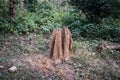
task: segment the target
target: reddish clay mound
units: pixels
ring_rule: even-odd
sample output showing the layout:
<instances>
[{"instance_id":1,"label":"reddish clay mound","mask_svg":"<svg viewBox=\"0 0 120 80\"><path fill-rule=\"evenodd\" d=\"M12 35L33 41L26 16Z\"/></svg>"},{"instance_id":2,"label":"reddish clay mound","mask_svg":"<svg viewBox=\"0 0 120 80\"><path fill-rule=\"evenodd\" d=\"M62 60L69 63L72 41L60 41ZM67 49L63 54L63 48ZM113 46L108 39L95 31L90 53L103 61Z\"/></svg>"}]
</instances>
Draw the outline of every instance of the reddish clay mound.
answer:
<instances>
[{"instance_id":1,"label":"reddish clay mound","mask_svg":"<svg viewBox=\"0 0 120 80\"><path fill-rule=\"evenodd\" d=\"M56 62L60 62L62 59L69 60L70 56L72 52L72 39L71 34L68 28L66 27L65 27L61 29L54 29L51 36L50 45L49 47L50 51L50 58L56 61Z\"/></svg>"}]
</instances>

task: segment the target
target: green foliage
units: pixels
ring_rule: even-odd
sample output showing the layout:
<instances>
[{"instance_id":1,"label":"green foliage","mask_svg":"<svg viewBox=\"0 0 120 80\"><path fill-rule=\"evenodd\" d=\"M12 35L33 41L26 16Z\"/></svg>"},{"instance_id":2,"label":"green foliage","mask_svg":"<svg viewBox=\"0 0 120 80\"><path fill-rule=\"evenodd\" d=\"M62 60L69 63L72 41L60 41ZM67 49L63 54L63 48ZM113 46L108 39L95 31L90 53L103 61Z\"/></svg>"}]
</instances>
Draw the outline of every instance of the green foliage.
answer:
<instances>
[{"instance_id":1,"label":"green foliage","mask_svg":"<svg viewBox=\"0 0 120 80\"><path fill-rule=\"evenodd\" d=\"M26 32L24 33L31 31L36 31L34 30L38 29L36 22L35 24L36 17L37 17L35 13L30 12L26 11L18 11L17 15L16 16L13 20L14 24L10 27L14 27L10 29L12 30L9 31L14 32Z\"/></svg>"},{"instance_id":2,"label":"green foliage","mask_svg":"<svg viewBox=\"0 0 120 80\"><path fill-rule=\"evenodd\" d=\"M81 37L92 39L100 38L110 40L110 39L114 39L120 37L119 33L120 35L120 27L118 26L116 27L111 25L99 24L94 24L88 23L77 21L75 21L75 22L69 25L69 27L72 33L74 38L77 38L78 36Z\"/></svg>"},{"instance_id":3,"label":"green foliage","mask_svg":"<svg viewBox=\"0 0 120 80\"><path fill-rule=\"evenodd\" d=\"M0 21L2 17L5 17L5 19L7 15L6 15L8 10L7 7L7 2L4 0L0 0L0 4L1 2L0 7Z\"/></svg>"},{"instance_id":4,"label":"green foliage","mask_svg":"<svg viewBox=\"0 0 120 80\"><path fill-rule=\"evenodd\" d=\"M8 21L8 13L7 15L8 11L7 6L8 3L4 0L0 0L0 4L1 2L0 7L0 31L7 31L6 28L7 26L8 28L8 23L7 25Z\"/></svg>"},{"instance_id":5,"label":"green foliage","mask_svg":"<svg viewBox=\"0 0 120 80\"><path fill-rule=\"evenodd\" d=\"M63 18L64 20L64 25L69 25L75 21L78 20L80 20L80 15L76 13L74 13L66 12Z\"/></svg>"},{"instance_id":6,"label":"green foliage","mask_svg":"<svg viewBox=\"0 0 120 80\"><path fill-rule=\"evenodd\" d=\"M34 0L27 0L26 2L26 6L28 7L26 7L28 11L33 12L35 12L35 9L37 4L37 0L32 1Z\"/></svg>"},{"instance_id":7,"label":"green foliage","mask_svg":"<svg viewBox=\"0 0 120 80\"><path fill-rule=\"evenodd\" d=\"M12 23L9 22L9 19L4 19L3 18L4 22L1 22L1 30L5 32L21 33L19 32L23 33L32 32L36 30L37 28L38 30L37 24L35 22L36 15L33 13L31 13L27 11L20 11L22 10L18 11L18 12L15 18L12 19Z\"/></svg>"},{"instance_id":8,"label":"green foliage","mask_svg":"<svg viewBox=\"0 0 120 80\"><path fill-rule=\"evenodd\" d=\"M119 38L120 31L120 27L119 10L119 2L117 2L117 0L110 1L102 0L91 0L93 1L87 0L75 0L71 3L76 6L77 6L77 9L80 9L84 12L82 13L78 10L74 9L69 6L69 7L66 11L62 10L60 12L54 4L56 3L51 3L51 0L50 2L45 0L41 1L37 1L37 0L34 2L31 0L27 0L26 7L24 8L22 7L21 9L21 3L22 2L18 1L17 6L17 10L16 17L12 19L12 23L11 24L8 15L8 4L6 1L2 0L1 0L0 9L0 31L5 32L20 33L35 32L39 32L45 34L50 34L53 29L56 28L61 28L61 26L69 26L69 28L71 31L74 38L82 37L86 38L95 39L93 38L111 39ZM89 17L90 19L94 18L93 22L94 21L99 21L95 19L104 19L102 20L101 20L101 24L96 24L88 22L89 21L85 19ZM116 5L111 3L116 3ZM63 7L65 7L65 5L64 6L60 5ZM99 14L98 11L98 10L100 10ZM114 7L113 8L113 9L110 8ZM63 3L58 3L61 4ZM78 13L75 12L77 11ZM106 17L108 18L103 18ZM64 3L66 4L68 3ZM68 5L67 6L68 8ZM119 13L116 13L117 12Z\"/></svg>"},{"instance_id":9,"label":"green foliage","mask_svg":"<svg viewBox=\"0 0 120 80\"><path fill-rule=\"evenodd\" d=\"M105 18L102 20L102 24L105 25L110 25L115 27L119 27L120 25L120 19L107 18Z\"/></svg>"},{"instance_id":10,"label":"green foliage","mask_svg":"<svg viewBox=\"0 0 120 80\"><path fill-rule=\"evenodd\" d=\"M46 34L50 32L55 28L60 28L62 25L64 19L63 18L65 14L64 12L57 12L57 11L53 5L52 3L44 1L42 1L38 3L35 5L34 3L35 7L34 5L34 12L32 7L32 9L28 7L26 8L28 9L24 9L20 7L18 7L17 8L17 12L16 17L12 19L12 23L9 23L9 18L6 18L2 17L1 19L2 21L0 23L1 26L0 27L1 30L5 32L7 31L7 32L9 31L15 33L21 33L19 32L25 33L33 31L39 31ZM18 5L21 6L20 5L19 1L17 5ZM32 4L33 3L31 3L28 5ZM29 4L29 1L28 2Z\"/></svg>"},{"instance_id":11,"label":"green foliage","mask_svg":"<svg viewBox=\"0 0 120 80\"><path fill-rule=\"evenodd\" d=\"M71 4L75 6L77 7L75 8L82 10L84 14L85 14L87 19L92 22L97 22L101 19L105 18L106 17L112 17L119 18L120 17L119 13L120 15L120 1L118 0L108 0L110 1L106 0L70 0Z\"/></svg>"},{"instance_id":12,"label":"green foliage","mask_svg":"<svg viewBox=\"0 0 120 80\"><path fill-rule=\"evenodd\" d=\"M37 10L36 14L40 17L37 18L37 21L36 21L42 32L46 34L47 33L51 32L51 30L53 30L55 28L60 28L62 25L63 21L63 17L65 13L61 12L58 12L55 8L52 3L44 1L40 3L39 3L36 8L36 12Z\"/></svg>"}]
</instances>

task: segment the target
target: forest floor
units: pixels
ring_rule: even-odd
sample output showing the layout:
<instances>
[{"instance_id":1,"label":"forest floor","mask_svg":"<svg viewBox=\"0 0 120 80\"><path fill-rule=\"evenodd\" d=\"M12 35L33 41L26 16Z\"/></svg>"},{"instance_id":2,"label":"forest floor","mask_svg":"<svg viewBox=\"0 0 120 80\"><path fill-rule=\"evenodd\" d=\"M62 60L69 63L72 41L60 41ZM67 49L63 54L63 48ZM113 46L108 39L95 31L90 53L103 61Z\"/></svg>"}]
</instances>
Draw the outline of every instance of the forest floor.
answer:
<instances>
[{"instance_id":1,"label":"forest floor","mask_svg":"<svg viewBox=\"0 0 120 80\"><path fill-rule=\"evenodd\" d=\"M70 61L67 62L63 61L63 62L59 64L55 64L49 57L49 50L48 46L49 42L49 38L43 37L43 35L40 35L31 33L27 35L8 35L0 36L0 66L4 66L2 67L0 67L0 80L120 80L120 51L110 50L106 50L102 52L101 53L97 51L97 47L99 43L103 42L103 40L90 40L82 39L77 41L77 40L73 42L73 47L74 51ZM15 66L17 67L17 71L15 72L10 72L8 69L13 66ZM117 43L113 43L109 42L107 43L114 44L119 44Z\"/></svg>"}]
</instances>

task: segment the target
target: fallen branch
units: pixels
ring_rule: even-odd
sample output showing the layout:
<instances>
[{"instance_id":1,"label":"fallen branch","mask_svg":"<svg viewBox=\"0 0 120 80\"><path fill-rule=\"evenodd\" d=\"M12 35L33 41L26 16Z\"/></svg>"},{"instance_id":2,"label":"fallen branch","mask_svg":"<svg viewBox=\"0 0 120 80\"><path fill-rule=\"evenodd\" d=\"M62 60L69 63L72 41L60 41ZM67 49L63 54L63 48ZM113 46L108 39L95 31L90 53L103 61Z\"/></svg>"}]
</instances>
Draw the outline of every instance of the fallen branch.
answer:
<instances>
[{"instance_id":1,"label":"fallen branch","mask_svg":"<svg viewBox=\"0 0 120 80\"><path fill-rule=\"evenodd\" d=\"M111 49L120 50L120 45L116 46L106 46L106 48Z\"/></svg>"},{"instance_id":2,"label":"fallen branch","mask_svg":"<svg viewBox=\"0 0 120 80\"><path fill-rule=\"evenodd\" d=\"M100 43L98 47L98 51L100 51L100 52L107 49L116 50L120 50L120 45L114 45L116 46L108 45L107 45L103 43L102 43L101 44Z\"/></svg>"}]
</instances>

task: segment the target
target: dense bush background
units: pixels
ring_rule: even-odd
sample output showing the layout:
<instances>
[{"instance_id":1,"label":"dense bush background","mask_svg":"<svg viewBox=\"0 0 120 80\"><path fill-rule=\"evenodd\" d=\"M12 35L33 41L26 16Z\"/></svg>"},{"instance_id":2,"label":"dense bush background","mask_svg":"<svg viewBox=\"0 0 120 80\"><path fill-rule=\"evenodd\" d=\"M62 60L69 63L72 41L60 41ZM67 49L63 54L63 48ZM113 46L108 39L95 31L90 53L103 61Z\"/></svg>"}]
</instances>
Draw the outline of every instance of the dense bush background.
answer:
<instances>
[{"instance_id":1,"label":"dense bush background","mask_svg":"<svg viewBox=\"0 0 120 80\"><path fill-rule=\"evenodd\" d=\"M9 0L0 0L0 32L3 33L9 32L12 33L19 33L38 32L44 34L48 34L55 28L60 28L63 26L68 26L72 33L74 39L81 37L92 39L103 38L101 39L110 40L114 40L119 38L120 36L120 18L119 20L120 13L119 15L120 9L120 1L116 0L109 0L111 1L103 0L98 0L100 1L94 0L90 1L88 0L84 1L84 0L60 0L59 1L53 0L41 0L43 1L37 0L34 1L30 0L25 0L27 1L24 7L22 2L19 0L15 0L17 1L16 8L16 15L12 20L13 23L11 24L8 22L10 21L9 16L9 10L8 6L9 4ZM106 9L109 14L107 16ZM100 14L96 14L99 12L100 10ZM114 2L116 4L111 4ZM90 20L93 18L94 18L92 21ZM95 12L98 11L97 13ZM71 4L72 2L72 6ZM94 6L93 4L94 2Z\"/></svg>"}]
</instances>

